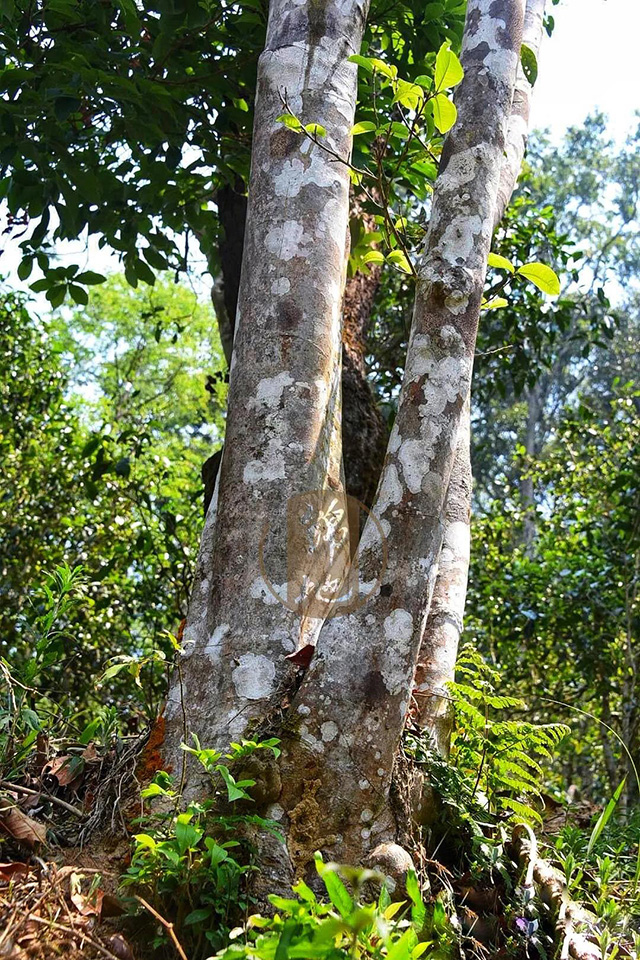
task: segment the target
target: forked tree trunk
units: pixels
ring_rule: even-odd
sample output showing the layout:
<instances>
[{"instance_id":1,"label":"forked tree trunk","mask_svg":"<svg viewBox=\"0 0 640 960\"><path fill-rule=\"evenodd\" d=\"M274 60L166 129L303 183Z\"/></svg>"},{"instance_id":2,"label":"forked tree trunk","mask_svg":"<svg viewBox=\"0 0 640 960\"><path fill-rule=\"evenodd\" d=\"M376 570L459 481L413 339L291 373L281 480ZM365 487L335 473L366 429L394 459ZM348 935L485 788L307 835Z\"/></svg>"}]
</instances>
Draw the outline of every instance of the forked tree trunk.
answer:
<instances>
[{"instance_id":1,"label":"forked tree trunk","mask_svg":"<svg viewBox=\"0 0 640 960\"><path fill-rule=\"evenodd\" d=\"M270 815L280 819L287 845L271 848L273 875L280 880L305 867L318 847L345 861L364 861L381 841L395 841L399 830L389 801L393 767L409 704L419 648L433 588L443 533L443 513L464 405L468 396L476 335L521 39L524 0L469 0L462 54L465 77L457 91L458 120L445 143L419 275L405 377L372 518L365 527L359 553L361 604L352 613L324 621L314 659L300 683L283 656L321 627L320 618L309 624L274 599L260 569L286 577L287 499L293 494L331 487L339 501L339 321L348 203L346 170L275 124L279 91L286 87L288 102L298 116L323 123L336 150L346 156L355 100L355 77L346 57L360 47L364 3L308 5L277 0L271 5L267 47L260 62L248 224L229 403L227 442L220 475L218 515L210 508L185 639L187 646L167 708L168 746L176 757L179 738L194 729L208 746L221 745L249 731L279 733L283 742L282 760L262 794ZM380 532L384 533L387 563L384 567Z\"/></svg>"},{"instance_id":2,"label":"forked tree trunk","mask_svg":"<svg viewBox=\"0 0 640 960\"><path fill-rule=\"evenodd\" d=\"M445 506L445 530L432 604L421 645L414 692L416 722L430 734L434 749L443 756L448 756L452 727L452 710L446 685L454 679L457 655L463 624L469 570L471 539L470 525L472 490L472 473L470 457L470 402L465 409ZM494 219L494 231L500 223L512 196L521 168L527 143L532 87L520 66L511 107ZM523 40L538 57L543 31L545 0L527 0L524 17Z\"/></svg>"},{"instance_id":3,"label":"forked tree trunk","mask_svg":"<svg viewBox=\"0 0 640 960\"><path fill-rule=\"evenodd\" d=\"M346 280L342 306L342 450L347 494L369 507L375 494L385 455L388 431L367 376L366 362L367 338L381 275L381 266L372 265L367 272L359 271ZM225 357L230 366L235 328L241 263L245 229L247 197L227 185L218 191L216 198L222 236L218 245L223 284L213 286L212 297ZM213 495L221 451L216 451L203 465L205 515ZM352 197L350 217L362 220L368 233L376 229L373 217L362 210L357 200Z\"/></svg>"}]
</instances>

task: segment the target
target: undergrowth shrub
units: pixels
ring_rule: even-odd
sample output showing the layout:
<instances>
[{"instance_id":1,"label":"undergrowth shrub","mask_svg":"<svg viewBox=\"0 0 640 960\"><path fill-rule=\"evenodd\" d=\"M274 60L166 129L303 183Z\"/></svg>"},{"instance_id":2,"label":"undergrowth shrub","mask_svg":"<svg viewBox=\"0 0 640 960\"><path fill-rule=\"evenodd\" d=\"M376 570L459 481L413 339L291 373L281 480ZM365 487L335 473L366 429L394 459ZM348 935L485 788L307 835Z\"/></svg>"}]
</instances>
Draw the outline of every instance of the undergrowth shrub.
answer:
<instances>
[{"instance_id":1,"label":"undergrowth shrub","mask_svg":"<svg viewBox=\"0 0 640 960\"><path fill-rule=\"evenodd\" d=\"M295 899L271 895L269 899L276 912L273 916L254 915L242 926L230 932L230 944L217 954L219 960L344 960L348 958L367 960L416 960L420 957L445 960L453 956L458 936L449 919L443 901L438 898L428 905L424 902L415 873L409 873L406 884L407 900L392 902L384 883L376 900L366 897L372 883L380 884L384 878L372 871L323 862L320 854L316 854L315 867L325 889L325 897L319 897L303 880L292 886Z\"/></svg>"},{"instance_id":2,"label":"undergrowth shrub","mask_svg":"<svg viewBox=\"0 0 640 960\"><path fill-rule=\"evenodd\" d=\"M121 880L122 885L145 898L180 930L189 950L190 960L207 955L224 944L231 928L246 916L253 903L247 881L251 873L257 870L251 838L252 830L267 830L280 836L276 822L247 811L253 779L236 780L230 768L258 751L271 751L277 758L279 751L276 740L234 742L226 753L202 747L194 735L194 746L182 745L183 750L195 756L209 777L208 799L183 805L178 783L167 773L161 770L141 793L143 799L161 808L149 811L133 822L143 830L135 835L131 863ZM153 945L159 946L166 941L165 930L160 930Z\"/></svg>"}]
</instances>

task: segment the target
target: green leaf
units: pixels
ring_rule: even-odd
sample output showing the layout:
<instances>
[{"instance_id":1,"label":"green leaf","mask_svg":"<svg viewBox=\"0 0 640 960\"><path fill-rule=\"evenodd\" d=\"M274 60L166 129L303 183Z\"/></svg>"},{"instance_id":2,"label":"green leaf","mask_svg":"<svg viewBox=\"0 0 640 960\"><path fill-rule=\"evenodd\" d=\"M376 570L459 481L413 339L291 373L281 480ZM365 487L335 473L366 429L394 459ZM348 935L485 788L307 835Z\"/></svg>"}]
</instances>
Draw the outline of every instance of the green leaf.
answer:
<instances>
[{"instance_id":1,"label":"green leaf","mask_svg":"<svg viewBox=\"0 0 640 960\"><path fill-rule=\"evenodd\" d=\"M404 252L398 250L394 250L386 256L386 261L396 266L405 273L410 274L413 272L410 264Z\"/></svg>"},{"instance_id":2,"label":"green leaf","mask_svg":"<svg viewBox=\"0 0 640 960\"><path fill-rule=\"evenodd\" d=\"M616 806L622 794L626 781L626 776L618 786L610 799L606 807L602 812L592 831L587 847L586 856L588 858L613 813Z\"/></svg>"},{"instance_id":3,"label":"green leaf","mask_svg":"<svg viewBox=\"0 0 640 960\"><path fill-rule=\"evenodd\" d=\"M560 295L560 281L553 269L545 264L534 261L520 267L516 272L530 281L543 292L555 296Z\"/></svg>"},{"instance_id":4,"label":"green leaf","mask_svg":"<svg viewBox=\"0 0 640 960\"><path fill-rule=\"evenodd\" d=\"M114 677L124 670L129 668L130 658L126 658L124 662L113 664L107 668L105 670L99 679L98 683L102 683L105 681Z\"/></svg>"},{"instance_id":5,"label":"green leaf","mask_svg":"<svg viewBox=\"0 0 640 960\"><path fill-rule=\"evenodd\" d=\"M375 250L371 250L366 253L363 257L361 263L366 264L372 263L375 264L381 264L385 262L385 258L383 254L379 251Z\"/></svg>"},{"instance_id":6,"label":"green leaf","mask_svg":"<svg viewBox=\"0 0 640 960\"><path fill-rule=\"evenodd\" d=\"M62 304L65 298L67 289L65 285L59 285L49 288L46 294L46 298L51 303L52 308L56 308Z\"/></svg>"},{"instance_id":7,"label":"green leaf","mask_svg":"<svg viewBox=\"0 0 640 960\"><path fill-rule=\"evenodd\" d=\"M433 78L427 75L420 75L415 78L414 82L419 85L425 89L430 90L433 86Z\"/></svg>"},{"instance_id":8,"label":"green leaf","mask_svg":"<svg viewBox=\"0 0 640 960\"><path fill-rule=\"evenodd\" d=\"M388 64L378 58L371 58L370 61L376 71L393 80L397 77L397 67Z\"/></svg>"},{"instance_id":9,"label":"green leaf","mask_svg":"<svg viewBox=\"0 0 640 960\"><path fill-rule=\"evenodd\" d=\"M302 900L309 903L317 903L317 898L315 894L307 884L302 879L292 887L293 892Z\"/></svg>"},{"instance_id":10,"label":"green leaf","mask_svg":"<svg viewBox=\"0 0 640 960\"><path fill-rule=\"evenodd\" d=\"M87 285L94 285L106 282L106 277L99 273L92 271L86 271L75 276L76 283L81 283Z\"/></svg>"},{"instance_id":11,"label":"green leaf","mask_svg":"<svg viewBox=\"0 0 640 960\"><path fill-rule=\"evenodd\" d=\"M154 285L156 277L154 273L148 265L141 258L135 258L134 264L134 268L137 278L150 285Z\"/></svg>"},{"instance_id":12,"label":"green leaf","mask_svg":"<svg viewBox=\"0 0 640 960\"><path fill-rule=\"evenodd\" d=\"M410 128L405 124L398 121L393 121L390 125L390 136L406 140L410 135Z\"/></svg>"},{"instance_id":13,"label":"green leaf","mask_svg":"<svg viewBox=\"0 0 640 960\"><path fill-rule=\"evenodd\" d=\"M101 727L101 718L99 717L90 721L85 727L81 733L79 738L79 742L84 745L88 745L96 732Z\"/></svg>"},{"instance_id":14,"label":"green leaf","mask_svg":"<svg viewBox=\"0 0 640 960\"><path fill-rule=\"evenodd\" d=\"M295 132L301 133L304 128L300 120L289 112L276 117L276 122L284 124L287 127Z\"/></svg>"},{"instance_id":15,"label":"green leaf","mask_svg":"<svg viewBox=\"0 0 640 960\"><path fill-rule=\"evenodd\" d=\"M411 914L413 923L420 929L424 926L426 915L426 908L422 899L420 888L415 870L410 870L407 875L406 884L406 890L412 902Z\"/></svg>"},{"instance_id":16,"label":"green leaf","mask_svg":"<svg viewBox=\"0 0 640 960\"><path fill-rule=\"evenodd\" d=\"M348 58L349 62L352 62L363 68L367 73L372 74L374 69L373 63L371 59L360 55L353 55Z\"/></svg>"},{"instance_id":17,"label":"green leaf","mask_svg":"<svg viewBox=\"0 0 640 960\"><path fill-rule=\"evenodd\" d=\"M538 64L536 55L533 49L526 44L522 42L520 54L521 65L526 78L532 87L535 83L538 75Z\"/></svg>"},{"instance_id":18,"label":"green leaf","mask_svg":"<svg viewBox=\"0 0 640 960\"><path fill-rule=\"evenodd\" d=\"M435 74L435 89L438 91L446 90L460 83L464 76L464 72L460 62L456 54L450 49L450 45L447 40L440 48L436 57Z\"/></svg>"},{"instance_id":19,"label":"green leaf","mask_svg":"<svg viewBox=\"0 0 640 960\"><path fill-rule=\"evenodd\" d=\"M142 252L145 259L150 265L152 267L157 270L163 270L168 268L169 264L166 258L152 246L150 246L143 249Z\"/></svg>"},{"instance_id":20,"label":"green leaf","mask_svg":"<svg viewBox=\"0 0 640 960\"><path fill-rule=\"evenodd\" d=\"M457 118L457 110L455 104L443 94L438 94L432 102L433 114L434 122L437 129L443 134L449 131L455 123Z\"/></svg>"},{"instance_id":21,"label":"green leaf","mask_svg":"<svg viewBox=\"0 0 640 960\"><path fill-rule=\"evenodd\" d=\"M224 781L227 788L228 798L230 802L242 799L250 799L249 795L242 788L235 780L226 766L220 764L215 767ZM253 781L242 781L243 784L253 785Z\"/></svg>"},{"instance_id":22,"label":"green leaf","mask_svg":"<svg viewBox=\"0 0 640 960\"><path fill-rule=\"evenodd\" d=\"M208 907L202 907L194 910L189 913L184 920L185 925L191 925L202 922L210 917L212 913L212 908Z\"/></svg>"},{"instance_id":23,"label":"green leaf","mask_svg":"<svg viewBox=\"0 0 640 960\"><path fill-rule=\"evenodd\" d=\"M344 919L351 914L354 905L353 901L344 884L335 871L335 865L331 864L324 864L320 858L316 855L315 862L317 872L322 879L328 894L329 898L340 914Z\"/></svg>"},{"instance_id":24,"label":"green leaf","mask_svg":"<svg viewBox=\"0 0 640 960\"><path fill-rule=\"evenodd\" d=\"M369 121L362 121L355 124L350 131L353 137L354 136L375 131L376 126L373 122Z\"/></svg>"},{"instance_id":25,"label":"green leaf","mask_svg":"<svg viewBox=\"0 0 640 960\"><path fill-rule=\"evenodd\" d=\"M226 850L221 846L211 837L207 837L204 842L209 854L212 866L216 866L227 860L229 856Z\"/></svg>"},{"instance_id":26,"label":"green leaf","mask_svg":"<svg viewBox=\"0 0 640 960\"><path fill-rule=\"evenodd\" d=\"M129 33L134 34L139 30L140 26L137 8L134 0L117 0L117 4L122 12L124 18L126 29Z\"/></svg>"},{"instance_id":27,"label":"green leaf","mask_svg":"<svg viewBox=\"0 0 640 960\"><path fill-rule=\"evenodd\" d=\"M393 101L394 103L398 102L409 109L413 110L417 109L420 104L424 99L424 93L422 88L417 84L402 80L398 81Z\"/></svg>"},{"instance_id":28,"label":"green leaf","mask_svg":"<svg viewBox=\"0 0 640 960\"><path fill-rule=\"evenodd\" d=\"M20 263L17 271L19 279L24 281L29 277L32 271L33 265L33 257L24 257Z\"/></svg>"},{"instance_id":29,"label":"green leaf","mask_svg":"<svg viewBox=\"0 0 640 960\"><path fill-rule=\"evenodd\" d=\"M89 297L87 292L84 288L74 284L69 284L69 293L76 304L84 306L88 304Z\"/></svg>"},{"instance_id":30,"label":"green leaf","mask_svg":"<svg viewBox=\"0 0 640 960\"><path fill-rule=\"evenodd\" d=\"M177 817L175 825L175 834L181 855L184 854L187 850L195 847L202 837L204 832L203 829L190 822L191 818L191 814L181 814Z\"/></svg>"},{"instance_id":31,"label":"green leaf","mask_svg":"<svg viewBox=\"0 0 640 960\"><path fill-rule=\"evenodd\" d=\"M320 124L314 122L306 124L304 128L306 132L312 136L319 137L326 137L327 133L326 128Z\"/></svg>"},{"instance_id":32,"label":"green leaf","mask_svg":"<svg viewBox=\"0 0 640 960\"><path fill-rule=\"evenodd\" d=\"M145 833L142 833L134 835L134 839L139 847L148 848L152 850L155 850L157 846L157 842L153 837Z\"/></svg>"},{"instance_id":33,"label":"green leaf","mask_svg":"<svg viewBox=\"0 0 640 960\"><path fill-rule=\"evenodd\" d=\"M500 255L491 252L489 253L487 262L488 266L500 269L507 269L511 274L515 273L515 269L511 262L506 258Z\"/></svg>"},{"instance_id":34,"label":"green leaf","mask_svg":"<svg viewBox=\"0 0 640 960\"><path fill-rule=\"evenodd\" d=\"M404 934L388 949L387 956L387 960L410 960L411 954L417 943L417 936L412 926L404 932Z\"/></svg>"},{"instance_id":35,"label":"green leaf","mask_svg":"<svg viewBox=\"0 0 640 960\"><path fill-rule=\"evenodd\" d=\"M159 784L152 782L149 786L140 791L140 795L142 798L147 799L152 797L161 795L164 796L168 796L167 791L162 788Z\"/></svg>"}]
</instances>

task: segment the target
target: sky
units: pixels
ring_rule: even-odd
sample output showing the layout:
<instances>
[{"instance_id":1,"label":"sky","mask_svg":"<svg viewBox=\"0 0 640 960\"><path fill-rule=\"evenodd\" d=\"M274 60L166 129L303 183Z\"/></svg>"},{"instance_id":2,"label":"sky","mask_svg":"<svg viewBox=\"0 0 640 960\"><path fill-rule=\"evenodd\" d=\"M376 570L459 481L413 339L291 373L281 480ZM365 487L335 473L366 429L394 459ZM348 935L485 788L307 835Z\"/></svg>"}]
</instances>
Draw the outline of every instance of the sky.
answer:
<instances>
[{"instance_id":1,"label":"sky","mask_svg":"<svg viewBox=\"0 0 640 960\"><path fill-rule=\"evenodd\" d=\"M555 17L555 29L551 38L545 36L539 58L539 75L534 89L531 118L531 128L548 128L554 140L559 140L568 126L581 124L588 113L600 107L609 117L611 134L621 143L634 125L634 112L640 109L640 56L638 52L638 38L640 34L640 0L563 0L555 7L547 0L549 12ZM97 243L92 242L89 251L82 245L69 245L62 256L62 262L78 262L82 266L105 272L119 268L115 257L97 249ZM10 277L12 285L27 288L28 284L21 284L14 275L20 258L17 244L8 243L0 262L0 274ZM35 298L38 306L46 311L48 306L42 294Z\"/></svg>"},{"instance_id":2,"label":"sky","mask_svg":"<svg viewBox=\"0 0 640 960\"><path fill-rule=\"evenodd\" d=\"M610 116L612 135L622 142L634 123L634 110L640 110L640 57L638 53L638 38L640 34L640 0L563 0L554 8L548 0L548 11L555 17L555 29L551 38L545 36L539 59L539 76L533 95L531 122L533 128L549 128L554 138L559 138L568 126L580 124L588 113L598 107Z\"/></svg>"}]
</instances>

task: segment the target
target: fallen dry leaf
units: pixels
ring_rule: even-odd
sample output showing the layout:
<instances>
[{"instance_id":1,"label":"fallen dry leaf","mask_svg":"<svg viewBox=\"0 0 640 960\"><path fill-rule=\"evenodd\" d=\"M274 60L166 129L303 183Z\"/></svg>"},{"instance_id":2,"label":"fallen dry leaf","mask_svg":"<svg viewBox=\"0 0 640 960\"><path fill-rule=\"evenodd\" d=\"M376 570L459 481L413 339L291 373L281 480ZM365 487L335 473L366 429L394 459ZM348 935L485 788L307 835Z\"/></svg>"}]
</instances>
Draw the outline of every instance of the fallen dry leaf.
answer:
<instances>
[{"instance_id":1,"label":"fallen dry leaf","mask_svg":"<svg viewBox=\"0 0 640 960\"><path fill-rule=\"evenodd\" d=\"M56 758L45 765L42 772L43 780L50 777L54 777L59 786L67 786L77 780L82 774L84 767L84 762L81 757L73 756L64 756Z\"/></svg>"},{"instance_id":2,"label":"fallen dry leaf","mask_svg":"<svg viewBox=\"0 0 640 960\"><path fill-rule=\"evenodd\" d=\"M31 818L8 800L0 800L0 828L7 834L33 850L37 844L46 844L46 827Z\"/></svg>"},{"instance_id":3,"label":"fallen dry leaf","mask_svg":"<svg viewBox=\"0 0 640 960\"><path fill-rule=\"evenodd\" d=\"M29 868L25 863L19 862L12 862L8 863L0 863L0 880L3 881L8 882L12 879L22 876L23 877L28 875Z\"/></svg>"}]
</instances>

